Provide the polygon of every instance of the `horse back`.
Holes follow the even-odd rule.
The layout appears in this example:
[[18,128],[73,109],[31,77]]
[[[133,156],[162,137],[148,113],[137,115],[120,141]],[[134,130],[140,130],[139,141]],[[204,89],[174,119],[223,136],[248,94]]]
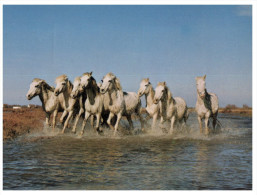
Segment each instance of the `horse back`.
[[174,99],[176,103],[177,114],[179,119],[183,118],[186,113],[187,115],[187,105],[184,99],[180,97],[175,97]]
[[219,106],[218,102],[218,98],[216,94],[212,93],[209,93],[211,98],[211,105],[213,114],[217,113],[218,111]]
[[133,112],[140,107],[141,107],[141,101],[138,96],[137,93],[133,92],[125,92],[124,94],[123,92],[126,107],[126,111],[128,114]]

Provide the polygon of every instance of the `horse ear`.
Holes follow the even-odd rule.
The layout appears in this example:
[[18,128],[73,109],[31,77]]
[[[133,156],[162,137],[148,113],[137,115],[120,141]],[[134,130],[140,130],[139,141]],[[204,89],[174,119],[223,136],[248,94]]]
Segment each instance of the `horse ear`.
[[166,82],[164,80],[163,85],[166,86]]
[[203,79],[204,77],[204,81],[206,79],[206,75],[204,75]]
[[92,70],[89,74],[91,77],[93,72],[92,73]]
[[68,81],[68,77],[66,75],[65,80],[66,81]]
[[149,82],[149,78],[147,78],[146,81]]
[[37,83],[40,85],[42,85],[46,83],[45,80],[41,80]]

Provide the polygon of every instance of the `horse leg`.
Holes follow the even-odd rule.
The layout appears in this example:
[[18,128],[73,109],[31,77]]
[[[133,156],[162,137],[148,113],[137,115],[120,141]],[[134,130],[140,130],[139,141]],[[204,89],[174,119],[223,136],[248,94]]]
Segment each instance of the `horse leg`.
[[90,122],[92,129],[94,125],[94,115],[91,115]]
[[73,111],[70,111],[68,116],[64,124],[64,126],[62,130],[62,134],[63,134],[65,130],[68,125],[70,119],[73,113]]
[[50,118],[50,114],[48,113],[46,113],[46,125],[50,127],[50,123],[49,122]]
[[63,125],[64,120],[63,122],[65,116],[67,115],[67,110],[65,109],[60,119],[60,121]]
[[72,131],[74,133],[76,133],[76,127],[79,119],[81,115],[84,111],[85,110],[81,108],[78,115],[76,117],[74,125]]
[[118,126],[121,119],[122,115],[123,114],[119,113],[118,112],[117,119],[115,126],[114,135],[115,135],[118,129]]
[[112,118],[114,117],[114,113],[110,112],[109,115],[107,122],[107,123],[109,126],[109,128],[110,126],[113,131],[114,129],[114,128],[111,122]]
[[214,114],[213,117],[213,130],[215,130],[217,119],[217,114]]
[[58,113],[58,109],[56,109],[55,111],[54,109],[53,116],[53,131],[55,128],[57,115]]
[[156,122],[158,115],[158,113],[155,113],[153,116],[152,129],[153,131],[156,126]]
[[208,122],[209,124],[209,117],[205,117],[205,135],[208,135],[209,133]]
[[83,135],[84,133],[84,129],[87,121],[91,114],[90,113],[86,111],[85,117],[83,121],[82,128],[80,135]]
[[172,134],[174,129],[175,117],[176,116],[172,116],[171,121],[170,134]]
[[136,113],[140,120],[141,126],[142,131],[144,131],[144,120],[142,116],[139,111]]
[[202,120],[200,116],[198,116],[198,121],[200,129],[200,134],[202,134],[203,133],[202,128]]
[[131,117],[131,115],[127,115],[126,117],[129,123],[130,129],[131,130],[135,129],[134,128],[133,123]]
[[101,116],[101,112],[99,112],[98,114],[97,112],[96,118],[97,122],[96,120],[96,131],[99,132],[100,128],[99,130]]

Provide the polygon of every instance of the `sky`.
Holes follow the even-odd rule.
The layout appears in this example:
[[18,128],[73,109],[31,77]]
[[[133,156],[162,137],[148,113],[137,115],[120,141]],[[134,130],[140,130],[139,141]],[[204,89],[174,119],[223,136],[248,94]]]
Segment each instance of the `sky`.
[[3,103],[24,105],[31,104],[41,104],[38,96],[29,101],[25,98],[31,82],[34,78],[40,78],[55,87],[54,79],[58,76],[64,74],[73,82],[74,78],[84,73],[93,71],[93,76],[98,82],[109,72],[113,72],[120,80],[124,91],[138,91],[140,82],[143,78],[149,77],[154,89],[158,82],[166,81],[174,97],[181,96],[191,108],[195,106],[197,96],[196,92],[195,77],[206,75],[206,85],[207,91],[218,94],[220,108],[230,104],[234,104],[241,107],[244,103],[252,107],[252,6],[222,5],[128,5],[68,5],[64,6],[58,5],[3,5]]

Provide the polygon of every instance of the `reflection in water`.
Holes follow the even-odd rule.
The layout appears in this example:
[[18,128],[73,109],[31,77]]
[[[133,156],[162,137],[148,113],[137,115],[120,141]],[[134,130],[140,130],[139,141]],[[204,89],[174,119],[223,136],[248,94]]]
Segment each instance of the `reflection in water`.
[[169,189],[181,190],[208,189],[224,190],[229,189],[252,189],[252,132],[251,119],[239,117],[232,119],[225,115],[221,115],[220,119],[223,125],[222,132],[219,134],[206,137],[199,135],[197,127],[197,122],[192,115],[186,133],[181,130],[173,136],[160,133],[156,134],[145,134],[115,137],[108,136],[108,131],[105,136],[97,136],[89,130],[83,138],[68,133],[64,135],[52,134],[39,132],[29,136],[21,137],[17,140],[4,143],[3,166],[3,185],[4,189],[92,189]]

